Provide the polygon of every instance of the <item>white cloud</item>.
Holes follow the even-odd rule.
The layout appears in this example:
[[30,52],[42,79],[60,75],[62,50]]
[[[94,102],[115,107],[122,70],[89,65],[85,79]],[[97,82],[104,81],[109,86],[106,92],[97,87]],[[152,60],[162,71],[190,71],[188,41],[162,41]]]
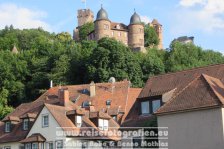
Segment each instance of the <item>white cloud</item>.
[[[172,32],[175,34],[185,34],[190,32],[199,31],[206,33],[220,33],[220,31],[224,31],[224,14],[223,16],[224,10],[224,0],[181,0],[179,9],[175,11],[174,17],[172,21],[173,24],[172,29],[173,27]],[[195,6],[197,5],[198,7]]]
[[146,23],[146,24],[151,22],[151,19],[147,16],[140,16],[142,22]]
[[46,17],[46,13],[42,11],[31,10],[31,9],[20,7],[14,4],[10,4],[0,4],[0,28],[4,28],[7,24],[8,26],[12,24],[15,28],[23,29],[25,28],[27,29],[32,28],[36,28],[41,27],[46,30],[51,31],[51,28],[49,24],[42,20],[42,19]]
[[205,4],[206,0],[181,0],[180,3],[180,5],[186,7],[190,7],[194,6],[198,4]]

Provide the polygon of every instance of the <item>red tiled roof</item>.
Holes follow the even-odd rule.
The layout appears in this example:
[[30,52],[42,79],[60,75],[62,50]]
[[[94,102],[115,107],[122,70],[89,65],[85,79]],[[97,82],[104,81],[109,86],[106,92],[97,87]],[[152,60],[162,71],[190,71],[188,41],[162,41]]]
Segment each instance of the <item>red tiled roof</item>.
[[178,92],[184,88],[185,87],[198,76],[202,74],[205,74],[218,79],[222,82],[224,82],[224,64],[221,64],[217,65],[213,65],[205,67],[196,68],[173,73],[169,73],[161,75],[154,76],[149,78],[138,98],[147,98],[152,96],[161,95],[176,88],[177,88],[176,92]]
[[[63,127],[69,127],[76,128],[72,122],[68,118],[64,112],[67,111],[78,110],[79,113],[80,107],[84,101],[91,101],[94,106],[95,111],[106,111],[107,108],[106,103],[107,99],[111,100],[111,104],[109,109],[114,109],[119,108],[120,112],[128,113],[132,105],[139,94],[141,89],[130,89],[130,81],[121,81],[123,82],[107,83],[96,83],[96,97],[90,97],[89,92],[89,84],[68,86],[61,87],[69,90],[70,96],[70,101],[76,102],[75,104],[71,103],[68,107],[56,106],[59,105],[58,92],[59,87],[53,87],[43,94],[36,100],[30,103],[22,104],[16,108],[13,112],[8,115],[5,119],[10,119],[10,117],[15,117],[22,118],[29,117],[36,118],[44,106],[44,104],[55,117],[56,121],[58,121],[59,125]],[[24,131],[20,128],[22,128],[22,120],[20,120],[18,124],[16,124],[11,133],[4,133],[4,123],[0,121],[0,143],[7,142],[17,142],[25,139],[29,131]],[[84,116],[83,118],[84,122],[83,124],[87,127],[92,127],[98,129],[92,121],[88,117]],[[109,122],[110,126],[115,127],[120,127],[110,116],[105,113],[104,115],[107,115],[107,117],[110,117]],[[30,122],[30,129],[34,123]],[[126,114],[122,117],[125,118]],[[119,139],[114,137],[113,139]],[[67,118],[66,120],[63,119]]]
[[189,110],[197,109],[201,108],[218,106],[222,105],[222,104],[224,97],[224,87],[221,81],[215,78],[203,74],[197,77],[184,88],[179,92],[163,106],[159,109],[158,109],[156,113],[159,114],[166,113]]
[[24,143],[37,142],[45,142],[46,141],[45,137],[44,137],[39,133],[35,133],[37,134],[33,134],[27,138],[21,141],[20,142],[20,143]]

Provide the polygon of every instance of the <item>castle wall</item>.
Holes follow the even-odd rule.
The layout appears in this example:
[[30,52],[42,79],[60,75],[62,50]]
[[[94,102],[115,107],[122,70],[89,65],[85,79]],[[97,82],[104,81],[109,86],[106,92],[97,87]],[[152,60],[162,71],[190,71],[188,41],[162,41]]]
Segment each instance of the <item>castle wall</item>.
[[111,30],[111,38],[114,38],[119,41],[125,44],[126,45],[128,45],[128,32],[127,31],[117,30]]
[[129,25],[129,29],[128,40],[129,38],[128,43],[128,44],[131,48],[144,47],[144,27],[143,25],[135,24],[131,24],[133,25]]
[[89,9],[82,9],[78,10],[78,17],[77,15],[78,21],[78,26],[81,26],[85,24],[86,23],[95,21],[94,20],[94,16],[93,12]]
[[110,26],[111,26],[110,21],[106,20],[98,20],[100,21],[95,21],[95,40],[98,40],[104,37],[110,37],[111,33]]

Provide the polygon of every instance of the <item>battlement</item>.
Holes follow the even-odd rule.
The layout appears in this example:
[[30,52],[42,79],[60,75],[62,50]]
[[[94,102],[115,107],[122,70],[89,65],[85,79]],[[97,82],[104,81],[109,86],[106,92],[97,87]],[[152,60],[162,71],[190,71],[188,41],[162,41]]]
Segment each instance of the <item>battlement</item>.
[[94,20],[94,16],[93,12],[89,9],[80,9],[79,8],[77,17],[78,19],[78,26],[82,26],[84,24],[88,22],[93,22]]

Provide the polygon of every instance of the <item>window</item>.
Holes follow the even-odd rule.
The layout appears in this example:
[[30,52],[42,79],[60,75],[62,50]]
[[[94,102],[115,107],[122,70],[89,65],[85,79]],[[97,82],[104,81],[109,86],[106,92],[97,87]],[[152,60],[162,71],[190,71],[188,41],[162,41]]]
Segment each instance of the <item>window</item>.
[[157,109],[161,107],[161,101],[159,100],[153,100],[152,103],[152,112],[154,113]]
[[48,144],[48,148],[46,149],[54,149],[54,147],[53,142],[49,142]]
[[31,144],[29,143],[27,144],[25,144],[25,149],[31,149]]
[[47,115],[43,115],[42,118],[42,127],[48,127],[49,125],[49,116]]
[[106,105],[111,105],[111,100],[107,100],[106,103]]
[[114,32],[112,30],[111,35],[114,36]]
[[149,106],[149,101],[144,101],[146,102],[141,102],[141,114],[149,114],[150,111]]
[[85,101],[81,104],[83,105],[81,106],[85,108],[90,106],[90,102],[89,101]]
[[120,29],[120,25],[116,25],[116,28],[119,29]]
[[99,122],[98,126],[100,130],[103,130],[103,119],[99,119],[98,124]]
[[104,25],[104,29],[107,30],[109,29],[109,25],[105,24]]
[[32,149],[38,149],[38,143],[32,143]]
[[141,114],[151,114],[155,112],[161,107],[162,103],[161,99],[155,99],[157,100],[153,100],[141,102]]
[[5,146],[4,149],[11,149],[11,147],[9,146]]
[[56,141],[56,149],[62,149],[63,147],[63,141],[61,139],[60,141]]
[[117,116],[116,115],[114,116],[111,117],[116,121],[117,121]]
[[121,36],[121,32],[118,32],[118,36],[120,37]]
[[5,132],[10,132],[11,130],[11,121],[10,123],[9,121],[5,123]]
[[98,123],[99,121],[99,126],[98,126],[100,130],[108,130],[109,123],[108,120],[100,119],[99,119]]
[[104,124],[104,130],[108,130],[108,120],[103,120]]
[[29,126],[29,119],[24,119],[23,122],[23,130],[28,130]]
[[81,127],[82,123],[82,116],[77,115],[76,118],[76,125],[77,127]]

